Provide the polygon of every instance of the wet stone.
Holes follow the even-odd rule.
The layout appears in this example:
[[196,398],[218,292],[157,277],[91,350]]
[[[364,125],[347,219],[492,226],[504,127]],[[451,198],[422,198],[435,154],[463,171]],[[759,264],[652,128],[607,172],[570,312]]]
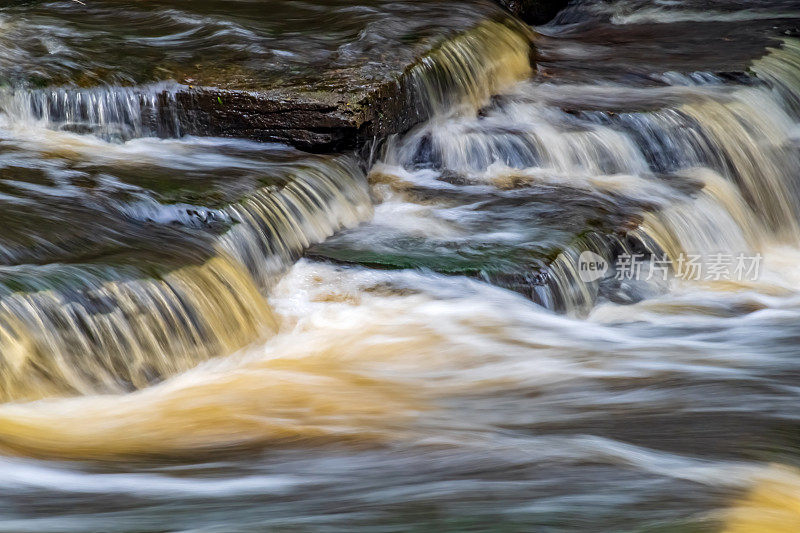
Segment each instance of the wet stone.
[[[524,33],[525,28],[491,0],[427,0],[420,2],[395,2],[387,0],[275,1],[269,4],[270,16],[266,16],[261,2],[209,0],[188,3],[163,0],[134,3],[104,0],[83,3],[62,1],[16,3],[0,9],[0,49],[9,52],[0,56],[0,84],[16,89],[89,88],[108,86],[137,87],[154,97],[149,104],[162,110],[176,104],[181,134],[230,136],[291,143],[305,150],[326,151],[353,148],[373,138],[404,130],[426,118],[429,112],[414,90],[409,70],[450,39],[494,20]],[[166,89],[151,86],[165,81],[175,85]]]

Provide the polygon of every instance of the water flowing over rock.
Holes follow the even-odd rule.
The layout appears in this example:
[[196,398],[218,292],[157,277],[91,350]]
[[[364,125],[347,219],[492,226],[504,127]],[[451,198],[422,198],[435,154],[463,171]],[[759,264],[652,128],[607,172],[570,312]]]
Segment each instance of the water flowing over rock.
[[353,531],[742,532],[796,531],[799,520],[800,397],[800,42],[791,30],[800,20],[797,0],[575,1],[534,31],[489,0],[91,0],[27,0],[0,5],[0,532],[70,533],[121,531]]
[[[25,4],[0,13],[15,42],[1,41],[29,71],[6,67],[8,86],[0,89],[0,131],[5,139],[0,169],[5,188],[0,199],[5,232],[0,242],[0,318],[2,397],[9,401],[58,395],[118,392],[147,387],[211,357],[227,354],[274,334],[275,324],[264,295],[306,248],[370,217],[372,206],[361,161],[353,154],[312,156],[281,145],[191,137],[195,134],[280,140],[310,149],[353,148],[438,113],[481,105],[497,92],[530,74],[530,31],[486,1],[453,10],[454,17],[430,27],[421,19],[396,19],[401,14],[413,14],[418,7],[380,3],[353,23],[343,19],[328,29],[337,46],[324,42],[327,70],[294,72],[268,54],[253,53],[256,63],[243,62],[237,75],[194,71],[182,81],[228,84],[226,89],[211,89],[160,79],[196,67],[185,62],[193,44],[216,45],[223,55],[240,46],[299,46],[278,22],[255,23],[248,18],[216,22],[211,14],[176,13],[167,2],[156,2],[119,15],[108,1],[89,5]],[[161,62],[164,70],[147,71],[123,61],[97,64],[75,48],[89,32],[101,44],[121,39],[121,48]],[[37,50],[35,28],[50,32],[52,53],[64,56],[59,63]],[[79,67],[91,86],[82,88],[71,79]],[[75,12],[93,15],[91,32],[81,24]],[[64,29],[55,30],[53,15],[65,16]],[[151,25],[166,35],[151,42]],[[140,21],[127,33],[123,25],[131,19]],[[392,49],[405,31],[403,49]],[[305,16],[318,19],[311,3]]]
[[[26,102],[31,116],[63,122],[66,128],[120,128],[109,133],[124,137],[139,134],[167,136],[179,134],[224,136],[283,142],[314,152],[353,149],[392,133],[402,132],[430,116],[427,91],[434,85],[447,84],[446,92],[492,93],[495,85],[527,68],[532,31],[488,0],[401,2],[340,2],[334,6],[315,0],[271,2],[276,18],[263,18],[256,3],[240,0],[229,18],[217,14],[218,2],[186,4],[179,11],[168,1],[129,4],[121,11],[113,0],[98,0],[82,4],[64,0],[48,4],[25,4],[5,10],[0,21],[6,29],[0,40],[0,47],[9,51],[0,62],[0,80],[15,89],[18,107]],[[93,54],[106,54],[102,62],[94,63],[81,47],[87,38]],[[420,68],[441,79],[420,80]],[[50,53],[43,54],[39,46],[49,46]],[[36,28],[47,34],[44,43]]]
[[[130,145],[77,144],[76,169],[48,169],[46,159],[65,147],[57,144],[38,152],[45,160],[28,161],[28,172],[37,170],[54,181],[27,191],[24,186],[32,181],[17,181],[4,198],[4,255],[0,272],[0,352],[2,356],[2,394],[6,400],[65,394],[121,391],[144,387],[217,355],[229,353],[273,332],[275,325],[262,294],[308,245],[323,240],[340,228],[355,225],[371,213],[364,175],[352,158],[313,158],[282,148],[232,141],[215,153],[201,142],[172,141],[172,147],[185,152],[182,162],[160,142],[141,140],[140,148],[149,153],[143,160],[129,161],[128,157],[144,154]],[[176,187],[177,182],[158,181],[156,176],[189,170],[193,175],[195,191],[183,191],[185,203],[175,203],[174,192],[157,187]],[[70,198],[74,210],[40,200],[33,209],[29,204],[39,194]],[[80,164],[84,157],[98,157],[103,150],[103,164]],[[2,173],[19,173],[12,161],[3,166]],[[56,215],[59,226],[37,223]],[[56,143],[70,140],[69,134],[57,134]],[[27,229],[35,223],[39,236]]]

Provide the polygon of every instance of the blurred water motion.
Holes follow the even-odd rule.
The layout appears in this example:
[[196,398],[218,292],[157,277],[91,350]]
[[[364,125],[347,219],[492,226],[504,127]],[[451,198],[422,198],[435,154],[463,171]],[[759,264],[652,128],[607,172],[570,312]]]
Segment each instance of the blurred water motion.
[[[499,23],[439,50],[441,63],[423,65],[412,74],[436,116],[406,134],[390,138],[365,174],[355,155],[309,155],[284,146],[218,138],[181,137],[181,122],[160,76],[141,76],[139,60],[116,71],[80,52],[82,39],[100,29],[72,20],[60,31],[41,5],[0,10],[0,68],[11,85],[0,94],[0,329],[0,531],[476,531],[787,532],[800,530],[800,427],[797,423],[800,317],[800,41],[788,34],[800,18],[795,1],[575,2],[538,33],[538,71],[529,73],[527,43]],[[173,54],[205,42],[229,52],[241,47],[267,67],[283,56],[247,30],[253,21],[227,19],[216,1],[196,20],[155,1],[124,39],[141,42],[143,65],[158,55],[163,24]],[[722,255],[764,258],[755,278],[680,276],[681,257]],[[92,71],[92,82],[137,82],[137,87],[39,89],[11,64],[23,64],[51,82]],[[620,256],[668,261],[669,279],[618,277]],[[344,33],[316,50],[292,49],[292,39],[272,41],[314,64],[341,46]],[[580,273],[582,253],[589,251],[614,268],[588,282]],[[412,25],[423,24],[411,1],[396,3]],[[123,20],[103,11],[110,28]],[[36,53],[46,45],[58,59]]]

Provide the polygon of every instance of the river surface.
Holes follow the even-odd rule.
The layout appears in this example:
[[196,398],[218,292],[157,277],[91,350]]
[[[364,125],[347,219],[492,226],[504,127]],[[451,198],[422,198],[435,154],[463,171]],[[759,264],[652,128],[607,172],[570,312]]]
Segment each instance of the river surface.
[[[180,135],[181,124],[160,98],[209,70],[203,61],[275,75],[287,65],[321,65],[426,25],[414,2],[365,2],[359,9],[373,31],[359,34],[342,22],[312,50],[295,30],[321,18],[318,2],[296,2],[297,21],[263,26],[251,1],[227,19],[220,2],[199,2],[191,13],[162,1],[129,7],[130,29],[105,0],[89,20],[71,14],[69,2],[17,2],[0,10],[0,414],[0,532],[465,531],[747,533],[800,531],[800,75],[800,8],[794,0],[574,2],[551,23],[536,29],[537,67],[528,72],[525,41],[510,39],[489,57],[475,57],[465,44],[445,51],[467,89],[443,99],[420,74],[418,89],[437,105],[434,118],[378,147],[367,165],[354,154],[310,155],[282,145]],[[134,60],[120,65],[119,50],[137,50]],[[222,56],[193,56],[200,45]],[[95,49],[119,46],[101,61]],[[346,2],[336,2],[336,14],[351,14]],[[520,79],[499,84],[500,71]],[[587,256],[602,272],[587,271]]]

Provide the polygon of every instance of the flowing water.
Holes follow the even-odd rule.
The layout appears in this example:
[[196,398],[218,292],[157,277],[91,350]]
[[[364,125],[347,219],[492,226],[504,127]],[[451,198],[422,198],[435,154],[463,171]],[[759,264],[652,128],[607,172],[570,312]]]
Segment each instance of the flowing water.
[[[641,1],[575,2],[536,34],[537,68],[529,72],[527,42],[505,26],[489,24],[446,47],[411,74],[435,118],[383,143],[367,166],[355,154],[309,155],[281,145],[183,135],[183,117],[173,94],[184,80],[174,66],[201,44],[224,55],[219,63],[275,75],[270,65],[327,63],[354,51],[344,25],[314,50],[296,45],[294,29],[254,26],[258,8],[245,1],[239,18],[227,18],[219,2],[201,2],[202,13],[178,10],[161,1],[131,8],[136,24],[120,35],[108,0],[87,21],[67,16],[69,2],[18,2],[0,11],[0,223],[0,532],[167,531],[432,531],[787,532],[800,530],[800,347],[800,8],[791,0]],[[425,24],[413,2],[366,2],[359,12],[338,1],[335,8],[371,20],[360,47]],[[81,47],[116,45],[138,50],[135,60],[118,66],[114,51],[102,63]],[[316,3],[297,2],[299,28],[321,14]],[[586,254],[607,269],[587,277]],[[407,22],[397,28],[384,22],[400,12]],[[164,60],[165,69],[140,70]]]

